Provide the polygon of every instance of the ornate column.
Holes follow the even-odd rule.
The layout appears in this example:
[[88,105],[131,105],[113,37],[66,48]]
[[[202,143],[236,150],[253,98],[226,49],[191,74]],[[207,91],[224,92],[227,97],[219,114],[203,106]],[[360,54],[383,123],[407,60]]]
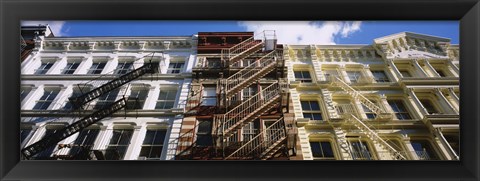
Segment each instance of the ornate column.
[[408,95],[408,99],[411,103],[416,111],[417,115],[420,119],[423,119],[425,115],[429,115],[428,111],[427,111],[421,103],[420,101],[414,92],[412,88],[406,88],[407,93]]
[[434,91],[435,93],[439,99],[439,101],[445,103],[443,104],[449,107],[446,109],[447,113],[452,114],[459,114],[457,110],[454,109],[454,108],[449,102],[443,94],[440,88],[435,88]]
[[428,68],[432,73],[434,77],[441,77],[434,68],[429,62],[428,60],[424,59],[422,60],[426,67],[428,67]]
[[416,72],[420,72],[420,77],[428,77],[428,75],[418,63],[418,59],[415,59],[411,60],[412,63],[415,68],[417,69]]
[[392,73],[395,82],[399,82],[402,77],[403,77],[399,70],[398,69],[393,62],[393,60],[391,59],[387,59],[386,62],[388,66],[388,68]]

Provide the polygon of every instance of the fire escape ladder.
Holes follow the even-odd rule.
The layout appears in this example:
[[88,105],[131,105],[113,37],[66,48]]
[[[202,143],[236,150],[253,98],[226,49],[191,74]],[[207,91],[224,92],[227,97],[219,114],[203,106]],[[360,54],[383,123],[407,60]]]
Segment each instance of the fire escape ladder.
[[263,44],[262,40],[255,40],[254,37],[251,37],[230,48],[226,49],[222,49],[221,56],[222,60],[226,62],[228,66],[232,65],[233,63],[237,62],[250,55],[262,49],[263,48]]
[[377,115],[377,117],[386,118],[391,118],[392,114],[389,113],[376,105],[364,96],[359,92],[343,81],[343,80],[336,76],[331,76],[332,80],[332,84],[338,86],[343,90],[347,92],[352,98],[357,100],[363,105],[369,109]]
[[347,119],[351,121],[355,127],[356,127],[370,138],[374,143],[378,143],[391,154],[392,154],[394,159],[397,160],[405,160],[408,158],[400,152],[394,148],[383,139],[373,130],[369,127],[372,127],[363,122],[352,114],[349,114]]
[[260,79],[267,74],[274,70],[274,66],[277,64],[276,57],[276,52],[275,50],[268,53],[257,60],[253,63],[245,67],[241,70],[226,79],[220,80],[227,98],[230,98],[231,96],[252,84],[256,81]]
[[273,83],[260,91],[256,94],[248,99],[244,101],[239,105],[224,114],[215,115],[215,120],[217,128],[216,135],[222,135],[223,138],[228,137],[232,134],[232,131],[257,118],[262,114],[270,109],[279,103],[280,101],[282,91],[286,85],[277,83]]
[[264,130],[260,131],[261,132],[244,144],[239,148],[225,158],[225,160],[231,159],[245,159],[258,158],[264,160],[268,159],[272,157],[274,153],[281,149],[281,143],[287,138],[285,126],[283,117],[281,117],[271,125]]
[[88,92],[77,97],[73,97],[69,99],[75,109],[81,108],[87,103],[99,97],[104,94],[109,92],[133,80],[134,80],[147,73],[153,73],[151,74],[158,72],[158,65],[153,63],[148,63],[139,68],[129,72],[114,79]]
[[66,138],[74,134],[95,123],[102,119],[111,115],[115,112],[127,106],[127,101],[124,97],[104,108],[99,110],[89,115],[84,117],[81,119],[62,129],[51,135],[47,135],[41,140],[28,146],[22,150],[22,154],[27,158],[29,158],[54,145]]

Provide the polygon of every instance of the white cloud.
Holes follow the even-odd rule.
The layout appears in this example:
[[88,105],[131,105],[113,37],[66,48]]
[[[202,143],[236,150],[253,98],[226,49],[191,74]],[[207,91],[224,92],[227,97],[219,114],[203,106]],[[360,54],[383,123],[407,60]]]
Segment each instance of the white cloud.
[[346,38],[350,35],[358,31],[360,31],[361,21],[348,22],[334,21],[317,22],[313,21],[243,21],[238,23],[241,26],[246,27],[247,31],[252,31],[258,33],[264,30],[275,30],[276,35],[279,43],[284,44],[335,44],[335,36],[340,35],[344,38]]
[[29,25],[40,25],[38,24],[44,25],[48,24],[50,27],[50,28],[55,36],[64,36],[66,35],[66,31],[63,30],[64,26],[66,22],[64,21],[22,21],[21,24],[22,26]]

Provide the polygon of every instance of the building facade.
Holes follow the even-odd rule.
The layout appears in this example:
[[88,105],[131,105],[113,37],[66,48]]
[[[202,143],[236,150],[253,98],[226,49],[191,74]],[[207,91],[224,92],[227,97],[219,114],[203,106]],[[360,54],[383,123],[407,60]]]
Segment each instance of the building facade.
[[[30,156],[30,159],[83,159],[144,160],[157,159],[164,160],[173,159],[176,148],[175,140],[181,126],[188,91],[191,81],[191,71],[196,55],[196,37],[50,37],[40,36],[31,54],[22,64],[21,93],[22,108],[21,133],[22,147],[27,147],[47,137],[60,137],[55,132],[63,129],[77,121],[85,121],[83,127],[52,146],[45,143],[45,148],[36,150],[32,147],[33,152],[40,152]],[[84,96],[88,98],[79,106],[71,98]],[[151,64],[154,64],[150,73],[143,70]],[[87,123],[88,119],[96,120],[94,124]],[[121,110],[112,108],[122,105]],[[105,116],[99,117],[100,112]]]
[[301,154],[304,160],[459,160],[459,45],[450,45],[450,39],[405,32],[375,39],[371,45],[284,45],[284,54],[291,94],[301,147]]
[[22,63],[21,114],[21,144],[24,157],[30,159],[60,159],[155,160],[459,160],[459,46],[450,44],[449,39],[407,32],[376,38],[371,45],[300,45],[278,44],[273,30],[256,34],[249,32],[201,32],[190,37],[38,37],[31,52]]

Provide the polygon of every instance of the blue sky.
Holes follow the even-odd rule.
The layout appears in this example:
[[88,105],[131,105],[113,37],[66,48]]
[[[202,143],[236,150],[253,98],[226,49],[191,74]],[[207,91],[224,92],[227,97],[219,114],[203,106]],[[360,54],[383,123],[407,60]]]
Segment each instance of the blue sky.
[[199,32],[249,31],[258,32],[265,30],[275,30],[280,43],[297,44],[371,44],[375,38],[406,31],[443,37],[451,39],[451,43],[455,44],[459,43],[459,21],[272,21],[268,22],[258,21],[23,21],[21,25],[49,24],[54,32],[55,36],[190,36]]

